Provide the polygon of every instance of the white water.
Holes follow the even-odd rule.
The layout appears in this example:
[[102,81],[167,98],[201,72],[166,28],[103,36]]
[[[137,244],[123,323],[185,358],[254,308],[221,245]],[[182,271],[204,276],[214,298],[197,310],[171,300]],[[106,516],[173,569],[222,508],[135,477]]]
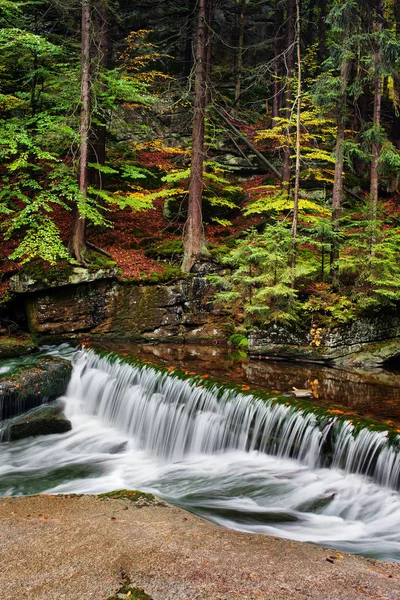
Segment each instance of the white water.
[[[400,495],[389,487],[399,484],[399,457],[389,444],[385,434],[364,430],[354,438],[351,423],[342,428],[333,420],[319,422],[313,413],[303,414],[282,405],[268,403],[229,391],[209,390],[158,372],[151,368],[136,368],[99,358],[91,353],[81,353],[77,359],[66,399],[66,413],[73,423],[73,430],[67,434],[28,439],[2,445],[0,457],[0,492],[6,495],[44,492],[63,493],[77,492],[94,493],[123,488],[151,491],[177,504],[226,526],[242,530],[319,543],[352,552],[400,560]],[[325,469],[328,445],[333,466]]]

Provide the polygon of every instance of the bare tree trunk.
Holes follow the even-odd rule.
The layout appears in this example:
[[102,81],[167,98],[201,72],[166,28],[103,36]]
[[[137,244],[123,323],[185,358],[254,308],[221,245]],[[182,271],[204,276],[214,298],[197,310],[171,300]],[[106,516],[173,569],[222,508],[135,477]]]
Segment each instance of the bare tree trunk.
[[193,36],[194,22],[193,15],[195,8],[195,0],[187,0],[187,19],[185,27],[185,42],[183,64],[182,77],[185,79],[189,77],[193,64]]
[[[379,157],[381,145],[379,141],[375,140],[372,145],[372,157],[370,175],[370,191],[371,213],[371,218],[373,222],[373,229],[371,237],[371,255],[374,251],[375,240],[375,223],[377,216],[378,192],[379,184],[378,167]],[[381,92],[382,78],[378,75],[376,75],[375,80],[374,103],[374,112],[373,123],[376,135],[379,135],[379,131],[381,120],[381,100],[382,102]]]
[[194,264],[202,255],[207,254],[204,237],[202,215],[203,172],[204,158],[205,116],[207,101],[207,74],[206,70],[207,51],[206,47],[208,0],[199,0],[199,6],[195,74],[194,99],[194,113],[192,135],[191,173],[189,188],[188,213],[184,231],[184,256],[181,270],[186,273],[190,272]]
[[[294,67],[295,24],[295,0],[287,0],[287,40],[288,48],[286,56],[287,80],[285,96],[285,115],[286,119],[290,120],[292,111],[293,98],[292,79]],[[289,192],[290,187],[291,169],[291,154],[289,140],[288,138],[288,143],[284,146],[283,151],[284,159],[282,173],[282,188]],[[287,136],[289,139],[289,122],[288,124]]]
[[296,0],[296,37],[297,59],[298,66],[297,83],[297,103],[296,126],[296,155],[295,178],[293,214],[292,229],[292,255],[291,259],[292,275],[292,288],[295,284],[296,252],[298,221],[299,195],[300,190],[301,142],[301,104],[302,82],[301,51],[300,7],[300,0]]
[[234,105],[237,106],[239,102],[241,93],[241,78],[243,66],[243,55],[244,37],[245,15],[245,0],[236,0],[239,5],[238,28],[237,45],[236,54],[235,77],[235,96]]
[[[371,246],[371,254],[374,255],[374,248],[376,240],[376,225],[379,185],[378,167],[381,145],[379,139],[379,133],[381,122],[382,88],[382,77],[380,72],[381,68],[381,55],[378,41],[374,53],[373,60],[375,77],[374,84],[374,111],[373,116],[374,138],[372,146],[372,155],[370,175],[370,192],[371,214],[372,223]],[[378,32],[383,31],[384,11],[385,4],[383,0],[379,0],[378,4],[376,28]]]
[[281,30],[283,19],[283,11],[281,5],[281,0],[275,0],[274,11],[274,28],[275,32],[274,45],[274,80],[273,91],[272,112],[273,126],[277,124],[273,120],[276,119],[280,116],[281,102],[281,54],[282,50],[281,39],[282,34]]
[[[79,188],[81,196],[81,203],[84,203],[87,196],[88,180],[89,135],[90,125],[91,102],[90,69],[91,62],[90,57],[90,25],[91,17],[90,0],[82,0],[82,31],[81,54],[81,97],[80,140],[79,181]],[[70,250],[73,257],[81,264],[85,264],[84,258],[84,254],[86,250],[86,241],[85,237],[86,221],[84,214],[77,208],[74,215],[73,229],[70,244]]]
[[[108,0],[97,0],[96,5],[96,10],[93,11],[93,33],[94,43],[91,43],[91,77],[96,76],[96,69],[100,71],[111,67],[111,58],[112,52],[111,48]],[[95,122],[91,126],[89,142],[89,153],[88,162],[104,165],[106,160],[106,121],[104,113],[96,114]],[[102,189],[102,178],[101,173],[98,169],[90,167],[88,174],[88,184],[97,189]],[[104,86],[100,84],[100,88],[104,93]]]
[[330,261],[330,274],[334,285],[337,286],[339,276],[338,269],[339,247],[338,242],[335,236],[338,230],[338,224],[343,197],[343,179],[344,157],[343,147],[345,138],[345,126],[347,97],[346,90],[348,82],[350,69],[350,62],[346,59],[341,66],[341,83],[344,95],[341,99],[341,106],[338,107],[338,116],[337,137],[335,151],[335,168],[333,189],[331,222],[334,236],[331,246]]

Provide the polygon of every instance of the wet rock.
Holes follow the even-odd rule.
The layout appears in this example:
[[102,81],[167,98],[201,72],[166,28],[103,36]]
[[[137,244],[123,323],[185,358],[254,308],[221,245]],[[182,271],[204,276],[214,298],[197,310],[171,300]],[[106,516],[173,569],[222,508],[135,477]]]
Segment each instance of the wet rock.
[[71,422],[61,415],[62,407],[61,405],[40,407],[11,420],[3,430],[2,441],[14,441],[33,436],[57,434],[64,433],[71,430],[72,427]]
[[10,358],[24,355],[32,352],[38,349],[36,345],[30,337],[19,338],[15,338],[7,336],[2,336],[0,339],[0,359]]
[[[214,310],[213,299],[214,291],[204,274],[183,279],[172,284],[141,284],[134,282],[100,281],[57,289],[36,292],[27,296],[26,304],[30,330],[43,342],[61,341],[81,338],[86,335],[92,340],[100,339],[161,341],[166,340],[182,341],[195,335],[196,339],[205,339],[226,338],[225,329],[230,316]],[[194,335],[191,330],[205,327]]]
[[28,296],[26,302],[27,317],[30,331],[44,339],[48,336],[59,336],[59,340],[64,337],[71,339],[80,337],[83,332],[89,331],[99,325],[114,313],[114,303],[117,292],[115,281],[101,281],[94,283],[84,284],[40,292]]
[[118,268],[114,267],[109,269],[99,269],[95,271],[80,267],[70,268],[70,269],[58,277],[53,277],[47,280],[45,275],[38,279],[25,273],[17,274],[10,278],[10,290],[17,293],[22,293],[39,291],[90,282],[116,277],[118,273]]
[[64,394],[66,390],[72,371],[72,366],[69,361],[61,358],[48,356],[39,358],[34,366],[24,366],[18,371],[14,373],[11,377],[0,379],[0,419],[3,420],[23,413],[42,404],[50,401]]
[[265,330],[252,332],[249,336],[249,354],[255,356],[266,356],[320,362],[325,362],[358,367],[374,367],[381,366],[390,358],[400,355],[400,318],[395,315],[372,319],[359,319],[349,324],[331,329],[313,327],[307,331],[293,331],[288,328],[275,325]]

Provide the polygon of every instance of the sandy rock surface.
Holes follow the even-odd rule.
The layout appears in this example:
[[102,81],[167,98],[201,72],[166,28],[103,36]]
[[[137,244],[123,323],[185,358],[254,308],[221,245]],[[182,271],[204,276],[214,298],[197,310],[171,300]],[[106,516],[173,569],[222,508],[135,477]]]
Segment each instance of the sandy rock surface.
[[126,500],[102,499],[92,496],[35,496],[0,500],[0,600],[101,600],[118,591],[125,573],[131,580],[133,585],[141,587],[155,600],[287,600],[350,600],[357,599],[400,600],[400,564],[386,563],[348,555],[313,545],[264,536],[247,534],[224,529],[169,505],[140,506]]

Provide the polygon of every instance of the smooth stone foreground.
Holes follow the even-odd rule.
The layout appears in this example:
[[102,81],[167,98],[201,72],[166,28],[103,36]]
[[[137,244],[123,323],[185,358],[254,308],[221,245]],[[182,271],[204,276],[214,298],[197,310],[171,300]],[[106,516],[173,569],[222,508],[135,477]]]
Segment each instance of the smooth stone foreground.
[[387,563],[344,554],[309,544],[227,530],[167,504],[144,505],[124,499],[102,500],[94,496],[33,496],[0,500],[0,599],[5,600],[99,600],[115,594],[121,587],[124,578],[128,576],[133,586],[142,588],[154,600],[281,600],[285,599],[351,600],[355,599],[396,600],[400,599],[400,564]]

